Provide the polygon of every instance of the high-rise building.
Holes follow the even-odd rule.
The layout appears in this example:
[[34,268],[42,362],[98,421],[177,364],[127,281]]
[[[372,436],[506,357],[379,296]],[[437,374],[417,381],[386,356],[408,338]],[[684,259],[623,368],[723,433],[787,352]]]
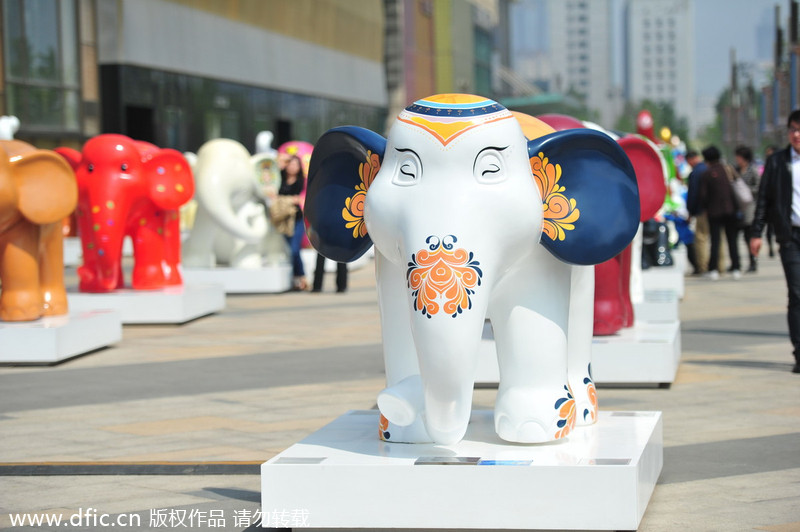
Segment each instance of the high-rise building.
[[572,95],[583,101],[588,108],[596,113],[596,119],[603,125],[611,128],[616,120],[621,104],[620,94],[614,83],[614,62],[612,34],[612,0],[523,0],[512,5],[512,27],[515,55],[512,63],[516,72],[528,82],[546,92]]
[[691,135],[697,131],[695,107],[694,46],[693,0],[629,0],[626,6],[625,19],[625,99],[635,102],[647,99],[671,104],[677,116],[688,120]]
[[613,89],[613,77],[611,21],[611,0],[548,0],[552,65],[557,91],[577,94],[583,97],[587,106],[598,114],[597,120],[607,128],[614,125],[616,107],[610,104],[615,93]]

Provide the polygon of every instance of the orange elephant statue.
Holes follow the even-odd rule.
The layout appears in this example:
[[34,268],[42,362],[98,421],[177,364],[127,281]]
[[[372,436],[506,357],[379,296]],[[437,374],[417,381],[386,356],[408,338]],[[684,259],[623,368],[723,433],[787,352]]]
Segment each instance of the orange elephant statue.
[[32,321],[44,316],[66,314],[68,310],[64,279],[62,220],[75,209],[78,197],[76,181],[72,169],[57,153],[47,150],[40,150],[20,140],[0,141],[0,279],[2,286],[0,293],[0,321]]

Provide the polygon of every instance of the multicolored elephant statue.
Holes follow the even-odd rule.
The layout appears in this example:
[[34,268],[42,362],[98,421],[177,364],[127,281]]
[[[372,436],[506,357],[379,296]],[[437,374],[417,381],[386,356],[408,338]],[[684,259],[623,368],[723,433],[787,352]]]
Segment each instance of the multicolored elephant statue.
[[[634,320],[634,311],[631,295],[631,281],[633,261],[640,257],[641,238],[637,237],[631,244],[614,257],[594,266],[594,315],[593,336],[610,336],[624,328],[633,326]],[[635,172],[639,191],[640,209],[640,223],[651,219],[662,205],[665,192],[663,162],[655,145],[639,135],[625,135],[621,137],[604,130],[609,136],[615,138],[630,160]],[[602,129],[595,124],[582,121],[570,116],[558,114],[547,114],[536,117],[560,131],[585,128]]]
[[221,138],[207,141],[198,151],[194,168],[196,187],[195,199],[198,203],[193,229],[184,244],[183,262],[186,267],[212,268],[218,265],[225,265],[237,268],[261,268],[265,262],[285,262],[287,258],[285,241],[269,222],[265,207],[266,195],[265,187],[271,187],[276,194],[280,184],[280,177],[263,180],[259,172],[265,162],[276,163],[275,155],[267,152],[251,155],[242,144],[234,140]]
[[595,392],[586,367],[579,376],[568,375],[567,332],[574,314],[570,308],[573,265],[593,265],[613,257],[629,244],[637,229],[639,217],[637,181],[627,156],[607,134],[589,130],[556,132],[542,122],[538,138],[527,140],[517,119],[500,103],[475,95],[443,94],[416,101],[399,114],[386,139],[368,130],[349,126],[335,128],[322,135],[312,154],[305,210],[312,244],[323,256],[346,263],[359,257],[374,244],[387,384],[378,397],[381,437],[391,441],[432,441],[446,445],[463,439],[469,420],[479,349],[485,318],[490,320],[495,333],[500,379],[494,414],[495,430],[502,439],[513,442],[544,442],[565,438],[576,424],[580,398]]
[[178,208],[191,199],[194,191],[194,182],[189,164],[179,151],[165,149],[118,134],[102,134],[87,141],[80,152],[70,148],[56,149],[75,169],[79,193],[77,216],[83,254],[83,265],[78,268],[80,290],[86,292],[107,292],[124,287],[124,277],[121,262],[123,238],[130,237],[133,243],[134,261],[131,287],[138,290],[160,289],[170,285],[181,285],[180,258],[180,237]]
[[62,220],[76,208],[78,194],[74,175],[70,167],[54,151],[40,150],[20,140],[0,141],[0,279],[2,286],[0,293],[0,319],[7,321],[32,321],[44,316],[67,314],[68,310],[64,279]]

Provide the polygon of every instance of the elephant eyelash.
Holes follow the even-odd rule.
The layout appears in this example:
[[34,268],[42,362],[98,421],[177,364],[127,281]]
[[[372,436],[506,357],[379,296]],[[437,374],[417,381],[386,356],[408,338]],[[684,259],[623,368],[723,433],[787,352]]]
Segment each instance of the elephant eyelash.
[[401,160],[397,169],[397,174],[393,180],[394,184],[402,186],[410,186],[416,184],[423,172],[423,168],[422,163],[418,155],[414,150],[406,148],[394,148],[401,156]]
[[400,173],[404,175],[408,176],[413,179],[416,179],[416,175],[412,173],[410,173],[404,170],[408,165],[405,164],[400,167]]
[[492,169],[488,169],[483,171],[481,175],[492,174],[490,173],[495,173],[499,172],[500,168],[500,167],[496,165],[492,165],[493,167]]

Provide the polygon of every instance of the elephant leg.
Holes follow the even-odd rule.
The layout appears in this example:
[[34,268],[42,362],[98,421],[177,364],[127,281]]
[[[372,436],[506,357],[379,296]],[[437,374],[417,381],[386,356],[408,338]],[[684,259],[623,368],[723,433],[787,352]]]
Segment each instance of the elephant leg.
[[39,227],[22,222],[15,228],[5,234],[3,239],[0,243],[0,280],[2,280],[2,290],[0,294],[0,319],[7,321],[31,321],[40,318],[43,312],[43,299],[39,284],[39,259],[38,255]]
[[40,285],[44,303],[44,315],[62,315],[68,312],[67,296],[64,283],[63,239],[61,221],[53,224],[49,224],[41,228],[41,236],[39,248],[40,268]]
[[632,327],[635,319],[633,306],[631,296],[631,278],[633,257],[632,246],[630,245],[620,253],[620,266],[621,270],[620,281],[620,293],[623,321],[623,328]]
[[595,266],[594,327],[594,336],[613,335],[624,326],[624,317],[625,311],[622,304],[622,274],[621,256],[617,255],[611,259]]
[[193,226],[189,236],[182,246],[182,260],[184,265],[188,267],[199,268],[214,268],[217,264],[217,257],[215,253],[216,240],[219,240],[218,230],[209,213],[202,205],[198,205]]
[[164,219],[164,254],[165,258],[163,267],[165,280],[166,285],[183,285],[181,270],[181,247],[180,218],[177,210],[168,210],[162,212]]
[[383,440],[395,442],[418,443],[432,441],[424,427],[421,414],[424,408],[423,390],[420,376],[416,350],[411,329],[409,310],[406,304],[407,289],[404,271],[392,263],[376,250],[375,260],[387,386],[378,396],[377,402],[382,416],[379,434]]
[[491,322],[494,329],[500,374],[500,380],[495,407],[495,429],[501,438],[508,441],[526,443],[539,443],[564,438],[575,425],[575,402],[568,384],[567,347],[567,330],[569,314],[570,270],[562,264],[551,264],[546,272],[526,271],[507,280],[492,300]]
[[133,236],[134,266],[132,276],[132,288],[140,290],[162,289],[165,285],[165,278],[163,265],[165,241],[163,235],[163,226],[157,219],[150,219],[144,225],[140,225],[135,231]]
[[596,391],[591,372],[591,361],[594,319],[593,319],[595,283],[594,266],[572,266],[570,303],[569,310],[569,321],[567,337],[568,365],[568,374],[569,386],[573,393],[576,406],[576,425],[590,425],[596,421],[598,407]]

